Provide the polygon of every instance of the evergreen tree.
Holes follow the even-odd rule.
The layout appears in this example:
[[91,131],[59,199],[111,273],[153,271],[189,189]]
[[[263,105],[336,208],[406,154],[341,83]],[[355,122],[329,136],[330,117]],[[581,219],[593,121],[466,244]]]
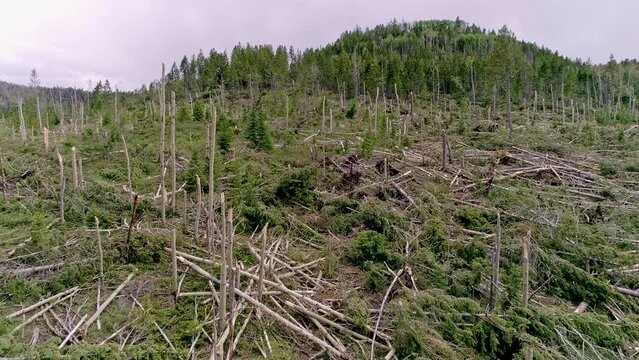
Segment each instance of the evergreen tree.
[[205,116],[204,109],[202,104],[199,100],[194,102],[193,107],[193,120],[196,122],[200,122],[204,121]]
[[263,112],[257,110],[253,110],[248,113],[247,126],[245,135],[253,148],[260,150],[269,150],[273,148],[273,142],[267,126],[265,116]]

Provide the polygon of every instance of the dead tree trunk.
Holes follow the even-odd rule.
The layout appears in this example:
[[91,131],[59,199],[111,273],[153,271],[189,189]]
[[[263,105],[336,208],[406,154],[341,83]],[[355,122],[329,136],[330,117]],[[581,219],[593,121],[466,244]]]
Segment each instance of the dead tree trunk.
[[37,114],[40,130],[42,130],[43,126],[41,115],[40,104],[39,100],[39,96],[36,97],[36,102]]
[[375,108],[374,128],[374,133],[376,134],[378,130],[378,103],[379,93],[380,91],[378,86],[376,89]]
[[22,100],[18,101],[19,121],[19,126],[21,138],[23,142],[27,142],[27,135],[24,116],[23,111]]
[[127,167],[127,177],[129,190],[130,198],[130,202],[133,203],[133,195],[134,193],[132,187],[131,168],[130,159],[129,155],[128,148],[124,135],[121,135],[123,142],[125,156]]
[[60,170],[60,213],[61,221],[65,223],[64,197],[65,185],[64,168],[63,159],[60,153],[58,151],[57,154]]
[[176,230],[172,228],[171,235],[171,244],[172,266],[172,284],[173,286],[172,290],[177,302],[178,286],[177,268],[176,245]]
[[512,138],[512,106],[511,91],[512,85],[509,83],[507,90],[507,108],[508,128],[508,134],[509,138]]
[[45,152],[48,152],[49,146],[49,132],[48,127],[45,127],[43,130],[43,140],[44,144]]
[[220,193],[220,211],[222,216],[221,239],[221,255],[220,278],[220,307],[218,329],[224,329],[226,321],[227,297],[227,266],[231,264],[227,264],[227,239],[226,218],[225,197],[224,193]]
[[78,189],[78,179],[77,158],[77,150],[75,146],[74,145],[71,149],[72,163],[72,167],[73,185],[73,189],[74,191]]
[[196,242],[198,241],[199,237],[199,227],[201,215],[202,203],[202,192],[200,176],[196,175],[196,189],[197,193],[196,206],[196,213],[194,231],[194,237]]
[[321,129],[322,133],[325,132],[325,112],[326,98],[327,97],[323,96],[322,109],[322,122]]
[[117,87],[115,87],[114,98],[115,96],[114,103],[115,112],[114,115],[114,123],[117,124],[118,124],[118,91]]
[[265,268],[266,248],[267,233],[268,229],[268,224],[264,226],[262,233],[262,238],[260,258],[260,262],[258,282],[258,299],[261,303],[264,289],[263,283],[264,277]]
[[523,307],[527,308],[528,304],[529,290],[529,261],[530,251],[531,233],[530,229],[527,234],[523,239],[522,250],[522,258],[523,278],[522,301]]
[[8,198],[7,193],[7,184],[5,178],[5,173],[3,159],[1,152],[0,154],[0,185],[2,186],[3,200],[6,202]]
[[449,159],[450,155],[448,143],[448,137],[446,133],[445,132],[442,136],[442,171],[447,171],[448,169]]
[[176,178],[176,118],[176,109],[175,92],[171,90],[171,153],[172,175],[171,181],[172,183],[172,190],[171,201],[173,213],[175,213],[176,209],[176,193],[177,189]]
[[500,258],[501,236],[501,231],[500,214],[498,211],[497,216],[497,220],[495,241],[492,258],[492,272],[490,288],[490,297],[488,309],[491,313],[495,308],[495,306],[498,300],[499,294],[499,276]]
[[162,62],[162,73],[160,95],[160,103],[162,120],[161,127],[160,152],[160,182],[161,204],[161,214],[162,222],[165,226],[166,222],[166,202],[167,200],[165,184],[165,144],[166,110],[165,87],[165,66]]

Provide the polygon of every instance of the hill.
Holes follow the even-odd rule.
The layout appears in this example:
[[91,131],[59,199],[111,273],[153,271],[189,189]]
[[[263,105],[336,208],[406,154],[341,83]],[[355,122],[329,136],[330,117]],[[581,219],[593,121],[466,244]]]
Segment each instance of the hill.
[[0,110],[6,120],[0,126],[0,313],[0,356],[23,358],[384,358],[483,359],[632,358],[639,340],[638,265],[639,152],[638,71],[636,59],[594,65],[516,40],[507,27],[491,32],[458,20],[398,23],[347,32],[326,47],[301,51],[284,47],[237,45],[229,55],[213,51],[184,58],[146,88],[119,94],[100,83],[91,93],[55,108],[46,104],[41,109],[51,119],[40,127],[34,96],[24,93],[23,121],[14,108]]

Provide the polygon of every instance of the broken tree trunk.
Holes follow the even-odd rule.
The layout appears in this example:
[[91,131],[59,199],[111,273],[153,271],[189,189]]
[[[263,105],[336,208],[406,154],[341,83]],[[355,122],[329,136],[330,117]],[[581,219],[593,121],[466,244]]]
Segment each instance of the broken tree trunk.
[[97,319],[100,315],[122,290],[128,283],[133,277],[133,273],[128,275],[128,276],[110,295],[101,305],[97,310],[86,322],[83,328],[83,331],[86,332],[89,328]]
[[215,159],[216,137],[216,108],[212,105],[212,116],[209,134],[210,134],[209,163],[209,188],[208,190],[209,194],[207,227],[208,237],[208,249],[209,255],[213,261],[214,259],[213,232],[214,218],[213,220],[214,210],[214,165]]
[[442,136],[442,171],[446,171],[448,170],[449,156],[448,137],[446,133],[445,132]]
[[171,241],[172,269],[172,273],[173,293],[177,302],[178,284],[177,269],[176,246],[176,230],[172,228],[171,235]]
[[500,214],[498,211],[497,216],[497,220],[495,241],[493,253],[492,258],[492,272],[490,288],[490,297],[488,309],[492,312],[494,309],[498,299],[499,291],[499,268],[500,258],[501,236],[501,231]]
[[130,159],[129,155],[128,148],[124,135],[121,135],[121,136],[123,143],[127,167],[127,176],[129,191],[130,198],[130,202],[133,203],[133,199],[134,193],[132,188],[131,169]]
[[171,91],[171,149],[172,179],[171,177],[172,188],[171,201],[173,213],[175,213],[176,209],[176,145],[176,109],[175,92]]
[[45,152],[48,152],[49,148],[49,131],[47,127],[45,127],[43,131],[43,140],[44,144]]
[[64,218],[65,213],[64,206],[64,197],[65,185],[64,168],[63,159],[60,153],[58,151],[57,154],[60,170],[60,204],[59,202],[60,208],[60,213],[61,221],[65,223],[65,216]]
[[[99,220],[96,215],[96,217],[94,217],[95,221],[97,240],[98,253],[99,261],[99,274],[97,294],[97,300],[96,302],[98,310],[100,306],[100,301],[101,291],[104,284],[104,260],[102,244],[100,231],[99,224]],[[101,327],[100,320],[98,316],[97,323],[98,329],[102,328]]]
[[37,95],[36,100],[37,116],[39,124],[40,130],[42,130],[43,126],[41,114],[40,108],[39,95],[38,97]]
[[201,213],[201,208],[202,196],[201,181],[199,175],[196,175],[196,189],[197,193],[196,206],[196,213],[194,231],[195,240],[197,241],[199,237],[199,228]]
[[161,214],[162,222],[165,226],[166,222],[166,201],[165,174],[165,148],[166,114],[165,84],[165,66],[162,62],[162,75],[161,79],[160,100],[161,113],[162,117],[161,128],[160,151],[160,181],[161,203]]
[[21,138],[23,142],[27,142],[27,135],[24,116],[23,111],[23,103],[22,99],[18,101],[19,122],[19,126]]
[[528,304],[529,284],[529,257],[530,247],[531,231],[529,230],[527,234],[523,239],[522,254],[523,281],[522,298],[522,303],[524,308],[527,308]]
[[72,167],[73,185],[73,189],[74,191],[78,189],[78,179],[77,158],[77,150],[75,146],[74,145],[71,149],[72,163]]
[[262,302],[262,295],[264,291],[263,281],[264,279],[264,272],[266,253],[266,243],[268,227],[268,224],[266,224],[263,229],[262,234],[262,239],[260,259],[259,275],[258,284],[258,300]]
[[4,201],[6,202],[8,198],[7,193],[7,184],[5,178],[5,174],[3,158],[1,152],[0,155],[0,185],[2,186],[3,200]]
[[227,266],[231,265],[227,263],[227,236],[226,221],[225,196],[223,192],[220,195],[220,210],[222,215],[221,254],[220,279],[220,303],[219,322],[218,326],[220,329],[224,329],[226,322],[227,296],[227,279],[228,281]]
[[327,97],[323,96],[322,109],[322,127],[321,129],[323,133],[325,130],[325,112],[326,98]]

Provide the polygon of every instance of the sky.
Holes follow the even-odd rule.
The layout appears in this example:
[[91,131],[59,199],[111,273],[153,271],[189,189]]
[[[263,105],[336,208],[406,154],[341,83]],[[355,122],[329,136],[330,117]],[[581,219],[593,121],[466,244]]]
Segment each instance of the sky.
[[205,54],[211,49],[230,51],[238,43],[285,45],[301,49],[320,46],[335,41],[344,30],[352,30],[356,25],[364,28],[386,23],[393,19],[409,21],[436,19],[461,19],[489,29],[497,29],[505,24],[521,39],[537,43],[571,58],[591,59],[593,63],[606,62],[612,53],[616,59],[639,58],[639,22],[636,17],[639,12],[639,0],[433,0],[185,0],[181,1],[151,0],[0,0],[0,80],[24,84],[28,83],[31,68],[37,69],[42,86],[68,86],[87,89],[99,80],[110,79],[111,85],[123,90],[132,90],[160,77],[162,61],[170,68],[173,62],[179,62],[184,55],[197,54],[201,48]]

